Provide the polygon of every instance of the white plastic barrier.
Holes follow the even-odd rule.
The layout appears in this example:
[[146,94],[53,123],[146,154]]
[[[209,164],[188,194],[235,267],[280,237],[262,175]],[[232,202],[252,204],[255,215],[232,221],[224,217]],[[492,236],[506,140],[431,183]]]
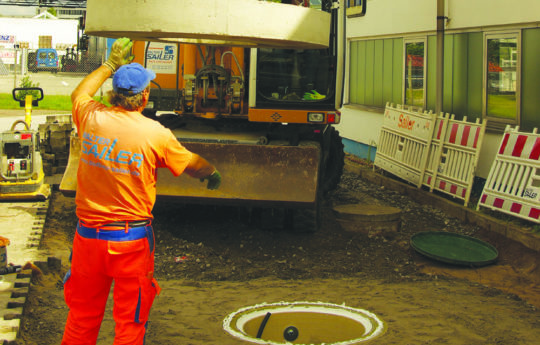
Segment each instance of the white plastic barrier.
[[512,128],[507,126],[498,151],[485,184],[477,209],[482,206],[497,211],[505,213],[540,224],[540,135],[535,127],[532,133],[519,132],[519,127]]
[[437,190],[457,198],[464,200],[464,205],[467,206],[470,196],[478,160],[480,148],[484,135],[487,121],[485,119],[481,124],[479,119],[474,123],[467,122],[467,116],[461,121],[454,119],[454,114],[450,118],[447,113],[446,115],[437,117],[435,136],[431,144],[431,148],[424,176],[423,184],[430,188],[430,191]]
[[376,155],[374,165],[420,187],[422,185],[426,164],[435,126],[436,119],[436,115],[431,112],[414,112],[411,107],[407,110],[400,105],[394,106],[387,103],[384,115],[383,123]]

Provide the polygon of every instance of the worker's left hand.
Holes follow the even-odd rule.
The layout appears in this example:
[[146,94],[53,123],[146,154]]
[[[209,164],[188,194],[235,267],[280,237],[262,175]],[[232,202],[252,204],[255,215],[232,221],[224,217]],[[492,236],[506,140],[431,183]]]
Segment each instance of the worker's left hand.
[[204,180],[208,180],[207,189],[214,190],[219,188],[221,183],[221,174],[216,170],[210,175],[200,179],[202,183]]
[[112,45],[110,55],[108,60],[103,64],[110,68],[113,72],[123,65],[130,63],[135,57],[131,54],[131,50],[133,43],[129,38],[123,37],[116,40]]

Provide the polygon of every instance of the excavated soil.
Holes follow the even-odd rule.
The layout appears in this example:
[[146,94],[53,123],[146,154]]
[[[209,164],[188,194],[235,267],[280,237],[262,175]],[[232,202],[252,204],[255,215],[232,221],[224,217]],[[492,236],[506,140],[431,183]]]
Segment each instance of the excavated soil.
[[[466,224],[445,215],[444,211],[417,202],[386,188],[364,182],[347,169],[337,189],[326,197],[322,208],[321,229],[313,234],[300,226],[293,230],[282,228],[279,209],[273,214],[265,211],[265,223],[260,221],[257,210],[236,207],[189,205],[159,200],[154,208],[156,241],[156,276],[162,288],[151,312],[146,344],[245,344],[223,330],[222,321],[229,313],[250,305],[283,301],[320,301],[369,310],[385,321],[386,333],[369,343],[377,344],[534,344],[540,339],[540,259],[538,253],[496,234]],[[47,271],[35,276],[25,308],[20,335],[20,344],[59,344],[68,311],[63,300],[62,279],[69,266],[69,253],[76,219],[73,200],[54,191],[42,239],[42,250],[62,260],[62,271]],[[410,237],[417,232],[430,230],[454,232],[476,237],[495,246],[500,253],[496,264],[478,268],[455,266],[434,261],[415,252],[410,245]],[[402,211],[400,231],[353,232],[343,228],[337,220],[332,207],[347,204],[396,206]],[[97,344],[111,344],[114,334],[110,302]]]

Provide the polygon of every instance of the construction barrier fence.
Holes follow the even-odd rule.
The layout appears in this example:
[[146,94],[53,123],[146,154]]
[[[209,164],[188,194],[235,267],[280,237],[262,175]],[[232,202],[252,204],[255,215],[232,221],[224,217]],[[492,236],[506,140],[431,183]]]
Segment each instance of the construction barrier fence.
[[420,187],[425,184],[431,191],[436,190],[463,200],[466,207],[470,197],[480,150],[486,126],[485,119],[482,123],[478,120],[474,123],[468,122],[466,117],[462,120],[456,120],[454,115],[444,114],[438,116],[432,112],[420,111],[414,111],[412,107],[406,109],[402,106],[387,104],[385,110],[381,134],[374,165]]
[[423,184],[428,187],[433,191],[434,189],[463,200],[466,207],[469,201],[479,156],[480,147],[484,136],[487,122],[485,119],[481,124],[478,118],[475,123],[468,123],[466,116],[461,121],[455,119],[453,115],[446,114],[437,118],[437,123],[435,133],[435,137],[432,141],[430,153],[424,176]]
[[411,109],[406,109],[400,105],[394,106],[387,104],[385,109],[383,123],[381,130],[379,144],[374,162],[374,166],[378,167],[420,187],[422,183],[436,121],[436,115],[431,112],[416,112]]
[[478,204],[477,209],[484,207],[537,223],[540,223],[540,136],[535,128],[532,133],[519,132],[519,127],[512,128],[507,125],[496,156],[491,168]]

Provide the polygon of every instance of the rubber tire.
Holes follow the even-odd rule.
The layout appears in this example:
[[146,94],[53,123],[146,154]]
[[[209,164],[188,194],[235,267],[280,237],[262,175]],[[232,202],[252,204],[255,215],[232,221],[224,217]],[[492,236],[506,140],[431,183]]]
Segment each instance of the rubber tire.
[[323,195],[335,189],[338,185],[341,179],[343,173],[345,156],[344,145],[338,131],[333,127],[331,127],[330,140],[330,146],[328,149],[328,157],[322,169],[322,175],[320,183],[320,190],[322,191]]

